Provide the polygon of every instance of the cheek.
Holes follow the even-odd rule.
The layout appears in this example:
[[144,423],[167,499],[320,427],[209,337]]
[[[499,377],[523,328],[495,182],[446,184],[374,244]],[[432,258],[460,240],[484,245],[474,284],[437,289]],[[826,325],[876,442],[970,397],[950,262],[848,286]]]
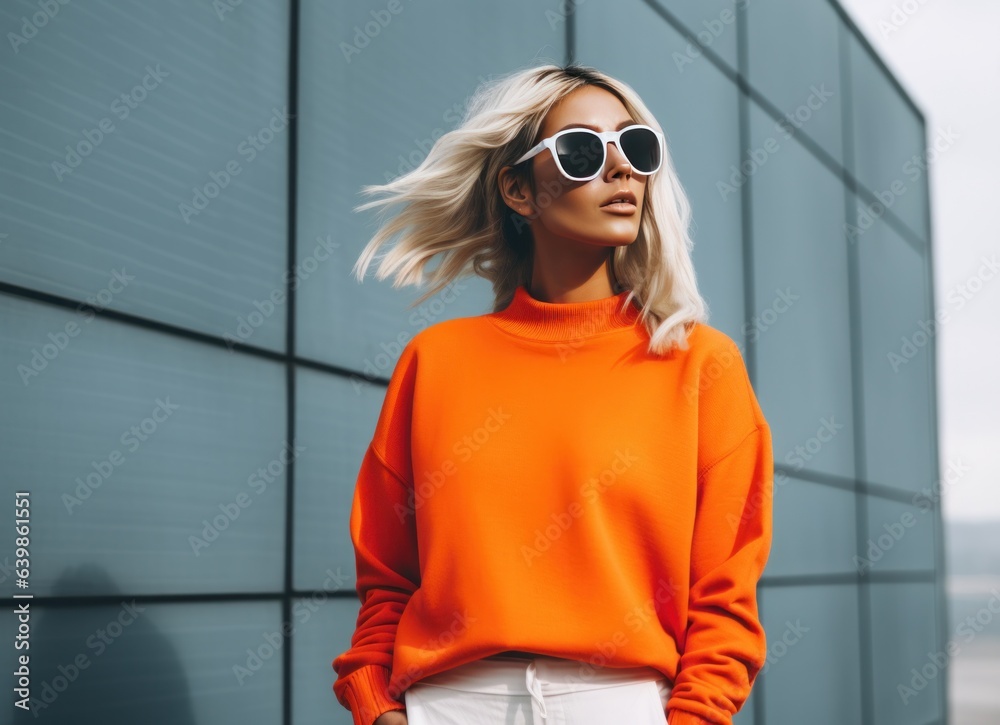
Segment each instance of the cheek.
[[569,223],[573,219],[585,214],[593,214],[600,202],[596,193],[586,185],[568,181],[556,171],[554,176],[549,174],[536,176],[536,204],[539,210],[539,217],[544,221]]
[[579,232],[593,227],[598,212],[595,207],[600,203],[595,201],[585,194],[564,193],[560,196],[551,196],[546,200],[546,204],[540,208],[539,220],[551,232],[565,234],[570,231],[569,236],[577,236],[572,232]]
[[535,183],[536,191],[535,200],[540,212],[543,214],[554,209],[571,208],[579,208],[585,196],[581,183],[569,181],[554,169],[546,168],[544,172],[536,172]]

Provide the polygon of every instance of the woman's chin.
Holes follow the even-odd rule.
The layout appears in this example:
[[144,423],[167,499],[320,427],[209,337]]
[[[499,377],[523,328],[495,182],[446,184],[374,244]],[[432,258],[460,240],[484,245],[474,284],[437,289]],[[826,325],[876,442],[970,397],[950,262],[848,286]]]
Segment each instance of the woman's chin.
[[[607,221],[594,227],[604,232],[594,241],[597,243],[602,243],[608,245],[619,246],[631,244],[636,240],[639,230],[639,225],[628,220],[624,220],[617,223],[607,223]],[[592,228],[591,235],[595,231]]]

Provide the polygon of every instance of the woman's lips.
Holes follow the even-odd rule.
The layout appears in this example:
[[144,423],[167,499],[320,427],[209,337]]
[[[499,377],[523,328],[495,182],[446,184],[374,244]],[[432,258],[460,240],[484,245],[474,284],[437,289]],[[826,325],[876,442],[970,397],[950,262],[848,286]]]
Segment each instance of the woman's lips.
[[629,202],[615,202],[610,204],[606,204],[600,207],[602,210],[619,215],[630,215],[635,213],[636,209],[636,205]]

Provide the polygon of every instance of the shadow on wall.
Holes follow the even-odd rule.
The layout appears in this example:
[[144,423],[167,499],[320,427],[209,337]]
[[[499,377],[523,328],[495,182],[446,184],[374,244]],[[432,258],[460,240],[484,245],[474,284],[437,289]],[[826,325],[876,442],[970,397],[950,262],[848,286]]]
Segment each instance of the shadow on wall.
[[[10,705],[13,711],[7,722],[30,722],[82,725],[194,725],[195,721],[189,686],[174,645],[142,613],[143,606],[134,607],[130,599],[117,604],[32,607],[30,650],[15,650],[15,656],[26,653],[30,656],[30,697],[26,703],[27,711],[15,704]],[[53,588],[53,596],[71,596],[90,590],[104,594],[119,591],[105,569],[92,565],[86,565],[62,572]],[[23,695],[15,691],[13,700],[22,700]]]

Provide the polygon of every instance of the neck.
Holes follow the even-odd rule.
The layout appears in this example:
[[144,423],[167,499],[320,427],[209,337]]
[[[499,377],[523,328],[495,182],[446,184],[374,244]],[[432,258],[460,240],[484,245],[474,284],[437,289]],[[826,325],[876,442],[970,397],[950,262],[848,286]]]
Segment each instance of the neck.
[[493,321],[504,330],[522,337],[551,341],[579,339],[633,328],[639,317],[640,309],[634,300],[624,306],[631,290],[626,290],[611,296],[593,300],[564,303],[544,302],[531,296],[524,284],[515,289],[512,301],[504,310],[491,314]]

